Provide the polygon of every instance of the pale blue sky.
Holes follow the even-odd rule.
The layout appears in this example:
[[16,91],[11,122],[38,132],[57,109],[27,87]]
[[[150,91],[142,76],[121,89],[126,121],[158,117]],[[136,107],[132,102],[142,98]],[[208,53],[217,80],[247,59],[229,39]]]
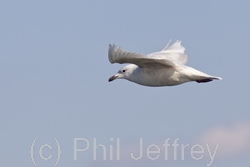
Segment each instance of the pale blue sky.
[[[250,141],[249,132],[250,132],[249,91],[250,82],[248,65],[250,52],[249,48],[250,40],[249,1],[193,1],[83,1],[15,1],[1,0],[0,5],[0,109],[1,113],[0,124],[0,166],[33,166],[30,155],[30,148],[33,141],[37,138],[34,149],[34,157],[38,166],[54,166],[57,153],[55,137],[61,145],[62,154],[57,167],[76,166],[92,166],[96,167],[109,166],[148,166],[197,167],[205,166],[209,161],[208,157],[196,161],[191,158],[189,152],[185,153],[187,160],[170,160],[166,161],[161,158],[155,161],[145,160],[136,161],[129,159],[129,152],[139,149],[139,137],[143,138],[146,144],[163,144],[166,138],[176,139],[180,138],[179,143],[195,145],[201,137],[211,133],[219,129],[220,138],[227,141],[227,136],[234,136],[229,140],[234,143],[241,142],[232,150],[228,150],[233,154],[216,156],[212,165],[214,167],[225,166],[229,167],[240,166],[248,166],[250,153],[249,145],[245,145],[244,141]],[[179,86],[155,88],[141,86],[124,80],[118,80],[108,84],[108,78],[117,72],[123,65],[109,63],[107,53],[109,43],[119,45],[125,50],[138,52],[146,54],[162,49],[170,39],[175,40],[181,40],[188,56],[188,65],[209,74],[222,77],[223,81],[214,81],[206,84],[188,83]],[[99,151],[99,159],[94,162],[91,149],[78,154],[79,158],[74,161],[74,138],[85,138],[89,140],[91,148],[96,137],[98,144],[111,145],[110,138],[120,138],[122,156],[120,161],[102,161]],[[50,160],[44,161],[39,156],[39,147],[46,143],[52,145],[54,150],[44,149],[44,156],[54,155]]]

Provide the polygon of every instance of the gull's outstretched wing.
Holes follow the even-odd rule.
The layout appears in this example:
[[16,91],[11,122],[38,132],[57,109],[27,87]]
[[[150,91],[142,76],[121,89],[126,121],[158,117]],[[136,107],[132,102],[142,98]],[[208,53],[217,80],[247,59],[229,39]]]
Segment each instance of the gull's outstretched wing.
[[166,59],[172,62],[177,65],[178,64],[185,64],[187,61],[187,55],[184,53],[185,49],[181,44],[181,41],[177,41],[172,45],[169,47],[170,40],[167,45],[161,51],[152,53],[146,56],[148,56],[149,57],[162,59]]
[[170,61],[169,60],[156,57],[149,57],[139,53],[129,52],[123,50],[115,45],[109,45],[108,55],[110,63],[121,63],[119,64],[128,63],[135,64],[142,68],[145,67],[163,68],[166,67],[173,67],[176,65]]

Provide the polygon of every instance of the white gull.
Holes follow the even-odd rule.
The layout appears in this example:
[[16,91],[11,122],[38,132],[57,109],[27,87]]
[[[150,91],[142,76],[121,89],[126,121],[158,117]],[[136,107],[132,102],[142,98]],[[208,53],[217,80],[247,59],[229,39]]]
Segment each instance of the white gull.
[[220,77],[212,76],[204,73],[188,66],[184,65],[187,61],[187,55],[184,53],[185,49],[181,44],[181,41],[177,41],[169,47],[170,40],[166,47],[164,47],[162,51],[152,53],[146,56],[142,54],[133,52],[128,52],[123,50],[115,45],[109,45],[108,55],[110,63],[121,63],[119,64],[128,63],[132,63],[120,69],[117,74],[109,78],[108,82],[118,79],[126,79],[130,81],[141,85],[154,87],[159,86],[172,86],[181,84],[186,82],[195,81],[199,83],[209,82],[215,79],[220,80],[222,79]]

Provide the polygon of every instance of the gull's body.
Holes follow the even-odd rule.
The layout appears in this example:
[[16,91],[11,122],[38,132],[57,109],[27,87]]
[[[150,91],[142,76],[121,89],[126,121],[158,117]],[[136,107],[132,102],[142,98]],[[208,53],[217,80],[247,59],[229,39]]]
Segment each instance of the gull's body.
[[214,79],[222,80],[220,79],[222,78],[209,75],[187,66],[183,64],[185,64],[187,60],[187,56],[184,52],[185,48],[182,46],[180,41],[176,41],[172,46],[168,47],[168,45],[161,51],[150,54],[146,56],[142,55],[142,54],[124,51],[121,48],[114,45],[109,45],[109,50],[108,54],[110,63],[121,63],[119,64],[127,63],[131,63],[118,71],[118,73],[111,77],[109,81],[120,78],[129,80],[138,84],[146,86],[172,86],[181,84],[187,82],[191,81],[195,81],[199,83],[212,81]]

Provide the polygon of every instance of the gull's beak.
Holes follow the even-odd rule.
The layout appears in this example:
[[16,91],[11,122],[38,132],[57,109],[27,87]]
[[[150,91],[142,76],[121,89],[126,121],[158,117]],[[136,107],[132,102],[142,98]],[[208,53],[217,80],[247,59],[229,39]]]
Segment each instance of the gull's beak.
[[110,77],[108,81],[110,82],[118,78],[121,78],[121,75],[118,73],[114,75],[115,76]]
[[116,79],[117,77],[118,79],[118,75],[113,75],[115,76],[110,77],[108,81],[110,82]]

